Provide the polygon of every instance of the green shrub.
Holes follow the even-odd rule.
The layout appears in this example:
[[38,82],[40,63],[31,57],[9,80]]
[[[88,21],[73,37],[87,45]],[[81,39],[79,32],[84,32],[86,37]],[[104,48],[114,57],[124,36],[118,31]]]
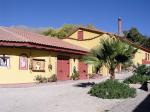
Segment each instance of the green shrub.
[[100,97],[98,98],[111,99],[118,99],[122,98],[135,97],[136,93],[136,89],[132,88],[131,88],[126,84],[119,82],[116,80],[110,80],[110,79],[106,81],[98,84],[96,84],[92,87],[88,93],[92,95],[93,96]]
[[57,78],[55,74],[53,75],[52,76],[48,78],[48,82],[56,82],[57,80]]
[[35,75],[35,80],[40,83],[44,83],[48,82],[47,78],[45,77],[40,76],[42,75],[37,75],[36,77]]
[[134,73],[142,75],[148,75],[149,70],[150,72],[150,67],[145,66],[147,65],[142,65],[138,64],[136,70],[135,68]]
[[71,79],[74,80],[78,80],[79,78],[79,72],[77,71],[74,73],[72,73]]
[[129,85],[129,83],[133,84],[140,83],[142,84],[147,81],[150,80],[150,76],[143,75],[137,74],[135,74],[129,77],[124,80],[124,83],[128,83]]
[[79,78],[79,73],[80,72],[76,71],[76,67],[74,67],[72,75],[70,78],[70,79],[74,80],[78,80]]
[[150,80],[150,67],[145,66],[147,65],[141,65],[139,63],[134,71],[134,75],[131,76],[124,80],[124,83],[129,83],[133,84],[140,83],[142,84],[147,81]]
[[43,83],[52,82],[56,82],[57,80],[57,78],[55,74],[50,77],[46,77],[39,75],[35,76],[35,80],[39,83]]

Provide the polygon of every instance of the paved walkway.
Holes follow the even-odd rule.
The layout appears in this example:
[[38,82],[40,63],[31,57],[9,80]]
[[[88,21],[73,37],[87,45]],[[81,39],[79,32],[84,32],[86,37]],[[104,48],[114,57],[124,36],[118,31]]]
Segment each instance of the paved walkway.
[[[113,110],[117,109],[118,105],[126,102],[128,100],[111,100],[98,98],[91,96],[87,94],[88,90],[89,92],[90,86],[84,86],[85,83],[88,83],[85,85],[91,85],[93,81],[94,82],[99,82],[108,79],[108,77],[103,77],[102,79],[84,80],[75,81],[61,82],[49,84],[39,85],[23,88],[25,87],[19,88],[0,88],[0,112],[103,112],[106,110]],[[122,79],[130,75],[131,74],[127,73],[126,74],[118,75],[117,75],[116,79]],[[142,97],[141,100],[143,99]]]

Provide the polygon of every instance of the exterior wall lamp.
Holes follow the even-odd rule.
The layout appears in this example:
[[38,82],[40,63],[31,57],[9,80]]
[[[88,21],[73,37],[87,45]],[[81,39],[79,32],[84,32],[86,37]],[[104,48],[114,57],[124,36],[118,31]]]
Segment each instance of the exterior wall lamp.
[[50,63],[48,66],[49,71],[50,70],[52,70],[52,65]]
[[74,64],[75,62],[75,58],[73,58]]
[[4,63],[5,61],[6,63],[6,57],[4,53],[2,57]]

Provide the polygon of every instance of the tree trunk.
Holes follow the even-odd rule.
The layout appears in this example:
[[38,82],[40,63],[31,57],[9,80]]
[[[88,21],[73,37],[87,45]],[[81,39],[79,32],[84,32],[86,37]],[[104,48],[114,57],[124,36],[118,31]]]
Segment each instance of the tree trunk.
[[114,80],[115,78],[115,70],[114,69],[110,69],[109,71],[110,75],[110,79]]

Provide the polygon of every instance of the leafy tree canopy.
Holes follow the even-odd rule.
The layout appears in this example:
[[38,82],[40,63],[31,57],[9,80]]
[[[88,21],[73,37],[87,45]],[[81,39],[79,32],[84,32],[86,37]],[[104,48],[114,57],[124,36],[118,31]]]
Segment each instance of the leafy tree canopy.
[[142,45],[142,46],[147,48],[150,49],[150,37],[145,36],[139,32],[137,28],[133,27],[129,30],[128,31],[124,31],[124,33],[126,37],[127,38],[133,42],[137,44]]
[[45,34],[43,35],[53,37],[60,38],[61,39],[66,37],[66,36],[74,31],[74,30],[79,26],[70,24],[66,24],[61,27],[57,29],[51,28],[49,28],[42,32],[42,34]]
[[[43,35],[53,37],[60,38],[61,39],[66,38],[66,36],[74,32],[78,27],[82,26],[84,25],[78,25],[70,24],[66,24],[61,27],[57,29],[51,28],[49,28],[42,32]],[[90,24],[88,24],[87,27],[88,28],[94,29],[96,27],[94,25]]]
[[89,24],[88,23],[87,28],[92,29],[96,29],[96,28],[93,24]]
[[149,50],[150,48],[150,38],[146,39],[146,41],[144,43],[144,47],[148,48]]

